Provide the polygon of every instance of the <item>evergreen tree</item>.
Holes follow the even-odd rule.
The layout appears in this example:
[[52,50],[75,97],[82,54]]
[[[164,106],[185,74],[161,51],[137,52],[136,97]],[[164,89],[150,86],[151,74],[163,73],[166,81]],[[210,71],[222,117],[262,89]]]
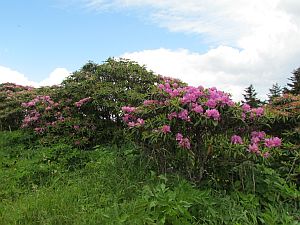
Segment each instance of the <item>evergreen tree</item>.
[[282,92],[282,89],[278,83],[276,83],[271,86],[273,87],[269,89],[269,95],[268,93],[269,101],[272,101],[273,98],[280,97]]
[[245,101],[243,101],[243,103],[247,103],[248,104],[252,107],[256,107],[260,106],[262,102],[256,97],[257,95],[257,94],[252,84],[244,90],[245,92],[245,94],[243,94]]
[[300,94],[300,66],[299,68],[295,70],[291,73],[294,75],[290,78],[288,79],[293,82],[292,83],[288,83],[287,86],[291,89],[285,88],[284,91],[286,93],[290,93],[296,95]]

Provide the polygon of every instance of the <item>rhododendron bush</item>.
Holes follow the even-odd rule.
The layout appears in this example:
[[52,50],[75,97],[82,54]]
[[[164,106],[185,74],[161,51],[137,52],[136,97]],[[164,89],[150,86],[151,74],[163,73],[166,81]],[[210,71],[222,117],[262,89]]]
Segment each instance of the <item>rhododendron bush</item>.
[[274,134],[278,134],[283,133],[286,138],[290,141],[295,144],[300,144],[300,95],[284,94],[283,96],[275,98],[271,101],[269,105],[267,105],[267,110],[273,120],[271,122],[271,130]]
[[19,128],[23,118],[23,113],[21,105],[22,102],[27,101],[33,98],[36,94],[36,89],[32,88],[33,87],[19,85],[12,83],[4,83],[0,85],[0,130],[10,130]]
[[90,138],[95,130],[95,126],[89,120],[84,113],[86,108],[87,103],[91,102],[93,100],[88,97],[75,102],[71,99],[64,99],[62,98],[58,101],[54,100],[51,96],[47,95],[43,96],[36,96],[32,101],[21,103],[24,110],[25,116],[21,127],[24,129],[30,130],[41,137],[45,137],[54,141],[66,138],[68,143],[73,144],[79,147],[86,145],[91,144],[92,140]]
[[[251,108],[248,104],[240,105],[235,103],[231,100],[230,95],[214,88],[195,87],[182,85],[179,80],[168,78],[162,78],[161,82],[153,92],[150,99],[145,100],[143,104],[137,107],[125,106],[122,108],[124,121],[128,126],[129,131],[132,137],[145,153],[151,158],[156,160],[158,166],[162,171],[171,170],[176,170],[184,173],[189,177],[200,181],[204,175],[208,173],[209,164],[220,159],[225,160],[243,160],[247,159],[252,161],[261,160],[268,158],[272,155],[272,151],[281,145],[281,139],[277,137],[268,137],[266,133],[260,130],[261,125],[265,123],[264,112],[264,108]],[[226,151],[226,158],[224,155]]]
[[68,142],[77,146],[86,147],[111,142],[117,143],[123,141],[123,130],[124,126],[120,112],[123,104],[139,105],[149,93],[153,86],[158,80],[157,76],[135,63],[127,60],[119,60],[109,59],[103,64],[99,65],[91,62],[86,64],[79,70],[75,72],[63,82],[61,86],[53,88],[48,94],[39,96],[23,104],[24,111],[26,115],[24,119],[22,127],[30,130],[41,136],[49,136],[49,140],[64,139]]

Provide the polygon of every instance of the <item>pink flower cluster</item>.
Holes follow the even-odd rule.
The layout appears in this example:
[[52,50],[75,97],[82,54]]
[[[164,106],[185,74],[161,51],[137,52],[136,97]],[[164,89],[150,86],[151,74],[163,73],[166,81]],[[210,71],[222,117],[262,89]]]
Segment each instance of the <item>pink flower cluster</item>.
[[265,139],[265,146],[268,148],[278,147],[281,146],[281,139],[277,137],[272,137],[274,138]]
[[262,117],[264,114],[264,108],[260,107],[256,108],[251,108],[251,106],[246,103],[242,105],[242,111],[243,109],[242,118],[244,119],[246,118],[246,114],[249,113],[250,113],[250,118],[252,119],[256,117]]
[[51,107],[54,103],[54,102],[51,98],[50,96],[38,96],[36,97],[32,100],[31,101],[22,103],[21,106],[25,108],[29,108],[34,107],[37,103],[41,102],[41,103],[50,105]]
[[234,144],[243,144],[243,141],[241,137],[237,135],[233,135],[231,138],[231,143]]
[[34,130],[37,134],[41,134],[46,130],[44,128],[36,127],[38,128],[34,128]]
[[259,108],[255,108],[251,110],[251,113],[250,118],[252,118],[256,116],[256,117],[260,117],[264,115],[264,109],[261,107],[257,107]]
[[21,126],[23,128],[27,127],[33,123],[33,122],[37,122],[39,120],[40,116],[41,116],[39,112],[38,113],[35,109],[30,111],[29,111],[27,115],[24,117],[23,122]]
[[215,120],[220,120],[220,114],[218,110],[216,109],[208,109],[207,111],[206,109],[205,115],[209,118],[213,118]]
[[[41,116],[41,113],[37,111],[36,105],[39,104],[43,105],[45,109],[45,111],[49,111],[50,110],[54,107],[57,107],[57,103],[56,103],[52,100],[50,96],[36,96],[34,99],[28,102],[25,102],[20,105],[25,108],[26,108],[26,114],[23,120],[23,122],[21,126],[23,128],[28,127],[34,123],[38,123],[39,120]],[[37,133],[43,133],[38,130]]]
[[169,125],[163,125],[161,129],[161,131],[165,134],[166,134],[171,132],[171,130]]
[[177,133],[176,136],[176,140],[177,140],[179,145],[181,148],[190,149],[191,147],[190,140],[188,138],[184,138],[182,134],[181,133]]
[[138,118],[135,123],[134,121],[128,122],[128,126],[131,127],[139,127],[144,125],[145,123],[145,121],[143,119],[139,118]]
[[183,107],[187,106],[188,109],[183,109],[180,113],[173,112],[168,115],[168,119],[171,120],[174,118],[179,118],[186,121],[190,121],[189,110],[198,114],[205,114],[206,118],[210,118],[214,120],[220,120],[221,116],[217,107],[223,107],[227,106],[231,107],[236,104],[230,99],[230,95],[224,92],[219,91],[215,88],[205,89],[201,86],[197,87],[188,86],[184,87],[178,87],[178,83],[171,83],[174,82],[170,79],[165,79],[165,84],[159,84],[158,87],[162,92],[168,94],[170,98],[178,97]]
[[78,106],[78,108],[82,106],[84,104],[90,101],[91,101],[92,98],[90,97],[86,97],[88,98],[84,98],[80,100],[79,101],[74,103],[77,108]]
[[137,117],[131,114],[137,111],[135,107],[125,106],[121,108],[122,110],[125,114],[123,116],[123,121],[130,127],[139,127],[144,125],[145,123],[145,121],[141,118],[135,118]]
[[185,109],[183,110],[182,111],[178,113],[177,117],[185,121],[186,121],[190,122],[190,118],[188,114],[188,110]]
[[121,108],[124,113],[131,113],[136,111],[136,107],[125,106]]
[[[238,113],[242,112],[242,118],[248,118],[253,119],[264,115],[264,110],[262,107],[252,108],[248,104],[244,104],[240,107],[231,100],[230,95],[215,88],[206,89],[201,86],[197,87],[187,86],[181,86],[176,82],[170,78],[165,78],[161,84],[158,84],[158,93],[154,95],[157,100],[145,100],[142,107],[138,108],[127,106],[121,107],[124,113],[123,120],[127,123],[129,127],[137,127],[144,125],[145,121],[138,116],[139,112],[144,113],[143,115],[149,115],[150,127],[156,133],[168,134],[175,130],[177,125],[182,127],[181,132],[189,132],[193,129],[190,125],[195,125],[196,129],[203,129],[200,126],[210,126],[200,121],[196,121],[201,119],[208,120],[220,121],[227,125],[226,121],[227,115],[234,119]],[[281,141],[278,137],[266,139],[266,133],[256,131],[251,133],[251,141],[248,147],[248,151],[266,158],[271,154],[266,149],[280,146]],[[181,148],[191,149],[191,141],[197,143],[197,140],[191,139],[193,135],[185,137],[180,133],[176,133],[176,141]],[[244,140],[238,135],[231,136],[231,143],[234,144],[244,145]],[[154,119],[155,128],[151,127],[152,118],[158,112],[158,121]],[[166,116],[172,127],[172,131],[170,126],[165,124],[165,118]],[[150,111],[143,111],[145,108],[150,109],[149,105],[154,109]],[[263,153],[259,150],[263,146]],[[189,123],[183,123],[178,121],[184,121]],[[204,130],[209,128],[204,127]]]
[[248,151],[255,154],[260,155],[265,158],[269,157],[270,155],[269,151],[267,151],[264,153],[261,152],[259,148],[261,143],[264,143],[264,146],[267,148],[281,147],[281,139],[277,137],[269,138],[265,138],[266,136],[265,132],[261,131],[255,131],[251,133],[251,142],[248,147]]
[[[63,112],[58,111],[60,108],[60,104],[53,101],[50,96],[36,96],[32,101],[22,103],[22,105],[25,109],[25,116],[23,120],[23,122],[21,126],[22,128],[31,127],[36,133],[40,134],[45,132],[47,128],[56,126],[57,122],[61,122],[65,121],[65,119],[62,113]],[[44,115],[46,115],[46,120],[44,116]]]

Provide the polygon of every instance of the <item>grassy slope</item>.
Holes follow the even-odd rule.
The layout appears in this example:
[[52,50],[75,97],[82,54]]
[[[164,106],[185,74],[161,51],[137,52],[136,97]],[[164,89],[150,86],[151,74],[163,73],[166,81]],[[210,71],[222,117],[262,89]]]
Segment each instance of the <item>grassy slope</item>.
[[256,195],[237,192],[228,194],[204,189],[197,189],[187,182],[175,176],[173,177],[157,176],[147,167],[148,164],[133,153],[135,149],[127,145],[120,149],[113,147],[99,147],[92,151],[80,151],[63,144],[53,145],[49,147],[41,146],[28,147],[31,139],[20,132],[0,132],[0,224],[111,224],[257,224],[264,220],[266,224],[296,224],[297,212],[283,205],[267,205],[263,210]]

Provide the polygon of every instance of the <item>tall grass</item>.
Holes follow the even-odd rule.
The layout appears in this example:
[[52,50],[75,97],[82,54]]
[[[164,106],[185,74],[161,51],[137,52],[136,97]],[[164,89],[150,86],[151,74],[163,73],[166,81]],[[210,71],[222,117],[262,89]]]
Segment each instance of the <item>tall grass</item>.
[[235,191],[230,192],[213,190],[210,186],[197,187],[175,175],[158,175],[151,171],[151,163],[147,162],[137,153],[135,148],[129,144],[122,147],[110,146],[99,146],[89,151],[75,149],[67,145],[58,143],[50,146],[34,145],[30,136],[19,131],[14,132],[0,132],[0,224],[56,224],[173,224],[284,224],[299,224],[299,215],[297,202],[284,202],[275,205],[276,200],[263,200],[258,194]]

